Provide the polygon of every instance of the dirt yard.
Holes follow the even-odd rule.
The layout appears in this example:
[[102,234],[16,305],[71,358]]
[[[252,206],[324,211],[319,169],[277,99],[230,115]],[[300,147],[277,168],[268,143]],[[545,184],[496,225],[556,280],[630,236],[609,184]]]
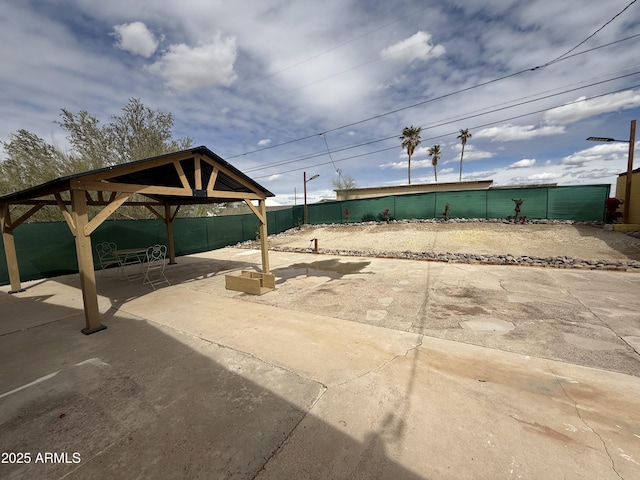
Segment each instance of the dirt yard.
[[516,256],[523,255],[541,257],[566,256],[588,260],[640,260],[640,239],[622,233],[605,230],[601,227],[588,225],[546,224],[530,224],[526,225],[495,223],[472,222],[468,223],[386,223],[340,226],[306,227],[297,232],[270,236],[269,246],[278,247],[309,248],[312,244],[311,239],[318,238],[318,248],[336,250],[399,251],[447,253],[464,253],[484,255],[497,255],[508,254]]

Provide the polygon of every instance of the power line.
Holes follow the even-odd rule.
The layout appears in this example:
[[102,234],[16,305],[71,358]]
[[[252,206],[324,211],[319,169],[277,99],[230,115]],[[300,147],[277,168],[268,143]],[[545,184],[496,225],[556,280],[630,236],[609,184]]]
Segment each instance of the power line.
[[[449,97],[494,83],[529,72],[543,68],[540,66],[536,67],[528,68],[484,82],[420,102],[360,120],[326,130],[322,132],[312,134],[258,149],[227,157],[226,158],[231,159],[287,145],[312,138],[318,135],[329,133],[339,130],[357,125],[386,116]],[[567,54],[561,58],[554,61],[556,63],[603,48],[639,37],[640,33],[631,36],[567,56]]]
[[585,43],[592,38],[623,13],[634,4],[638,0],[632,0],[627,6],[608,21],[585,39],[569,50],[555,59],[541,66],[535,68],[544,68],[559,61],[564,57]]
[[[640,74],[640,70],[631,73],[573,88],[536,98],[516,103],[508,102],[510,105],[489,110],[484,109],[462,117],[457,117],[435,124],[428,124],[420,125],[423,131],[474,118],[532,103],[568,93],[595,86],[628,77]],[[247,173],[272,168],[283,165],[306,160],[318,157],[323,156],[327,153],[321,152],[316,154],[307,155],[273,163],[268,165],[262,165],[244,170]],[[327,152],[332,160],[331,153],[336,153],[373,144],[392,139],[395,139],[397,135],[390,136],[336,149],[330,151],[324,134],[319,134],[325,141]]]
[[[633,86],[593,96],[580,99],[573,102],[566,103],[506,118],[470,127],[470,129],[476,129],[483,128],[505,122],[522,118],[551,110],[562,106],[575,104],[601,97],[607,95],[618,93],[631,89],[640,87],[640,83]],[[280,175],[300,171],[305,169],[327,165],[333,163],[333,164],[361,157],[398,149],[397,145],[355,155],[327,162],[323,162],[283,171],[255,177],[256,179],[265,178],[274,175]],[[423,140],[425,142],[442,138],[449,136],[455,135],[459,132],[457,131],[447,133],[431,137]]]

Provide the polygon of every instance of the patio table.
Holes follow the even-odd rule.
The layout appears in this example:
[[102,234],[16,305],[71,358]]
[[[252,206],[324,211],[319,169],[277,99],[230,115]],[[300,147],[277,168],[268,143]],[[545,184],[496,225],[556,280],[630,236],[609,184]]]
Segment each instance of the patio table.
[[[147,248],[139,248],[120,249],[115,251],[115,255],[119,258],[123,273],[130,280],[137,278],[143,274],[143,263],[146,258]],[[140,266],[140,271],[132,275],[128,274],[125,269],[125,266],[139,264]]]

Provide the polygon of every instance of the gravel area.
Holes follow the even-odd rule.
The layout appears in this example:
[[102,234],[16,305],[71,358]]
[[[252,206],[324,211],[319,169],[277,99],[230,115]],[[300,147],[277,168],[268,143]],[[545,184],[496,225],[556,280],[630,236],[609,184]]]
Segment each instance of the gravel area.
[[[637,236],[605,230],[602,225],[552,221],[539,221],[535,223],[519,224],[497,221],[457,220],[447,221],[405,221],[385,223],[372,222],[359,224],[344,224],[313,226],[294,229],[269,237],[269,246],[272,250],[310,252],[314,244],[311,239],[318,239],[319,253],[345,255],[421,259],[434,261],[541,266],[549,267],[640,271],[640,240]],[[254,242],[245,242],[237,246],[255,248],[258,244]]]

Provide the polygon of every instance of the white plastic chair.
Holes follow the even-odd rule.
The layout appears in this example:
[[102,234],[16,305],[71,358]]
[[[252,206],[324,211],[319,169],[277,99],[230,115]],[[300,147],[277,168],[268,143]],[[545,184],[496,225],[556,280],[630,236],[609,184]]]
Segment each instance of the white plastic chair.
[[103,271],[107,268],[113,266],[117,266],[120,271],[122,271],[122,265],[120,259],[116,253],[117,249],[117,245],[112,242],[105,242],[98,244],[95,248],[99,258],[100,266]]
[[146,265],[144,268],[144,279],[143,284],[150,284],[154,290],[156,285],[164,283],[171,285],[164,273],[164,267],[165,269],[167,246],[157,244],[156,245],[149,247],[146,254]]

